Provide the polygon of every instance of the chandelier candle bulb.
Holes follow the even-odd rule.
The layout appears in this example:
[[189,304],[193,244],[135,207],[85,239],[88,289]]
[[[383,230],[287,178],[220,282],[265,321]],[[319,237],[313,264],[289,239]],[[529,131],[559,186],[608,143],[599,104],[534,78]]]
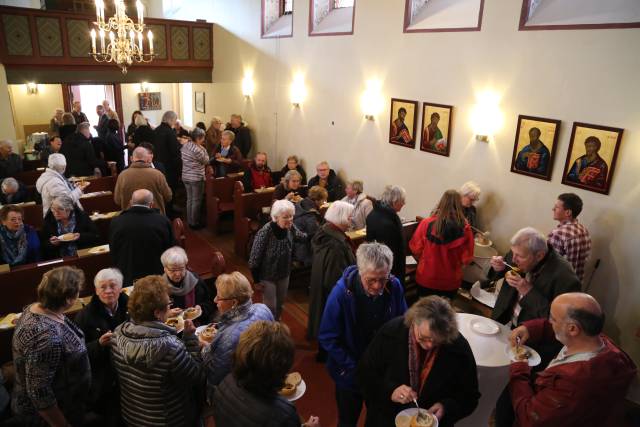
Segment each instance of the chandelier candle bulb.
[[153,44],[153,34],[150,29],[148,32],[148,37],[150,52],[150,53],[152,56],[154,51]]
[[143,51],[143,35],[142,33],[138,33],[139,47],[141,55]]
[[101,53],[103,53],[104,55],[105,49],[105,33],[103,29],[100,29],[100,35],[101,49]]
[[133,50],[135,43],[135,34],[133,30],[130,30],[129,34],[130,38],[130,45]]
[[92,29],[91,31],[92,49],[92,53],[95,54],[96,54],[96,34],[95,29]]
[[136,4],[138,18],[138,22],[141,27],[143,24],[143,8],[144,8],[143,4],[139,1],[137,1]]

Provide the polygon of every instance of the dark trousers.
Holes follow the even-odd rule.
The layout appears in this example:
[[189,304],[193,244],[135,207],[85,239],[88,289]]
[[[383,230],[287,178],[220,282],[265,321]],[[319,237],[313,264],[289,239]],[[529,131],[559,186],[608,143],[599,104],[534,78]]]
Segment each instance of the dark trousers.
[[515,414],[513,408],[508,385],[503,391],[499,397],[496,403],[495,414],[495,427],[512,427],[515,420]]
[[437,290],[428,288],[418,285],[417,288],[417,293],[419,298],[434,295],[446,298],[450,300],[453,300],[457,294],[457,290],[449,291]]
[[363,402],[363,398],[360,393],[350,390],[339,388],[337,385],[335,392],[338,411],[338,427],[357,427],[359,417],[362,410]]

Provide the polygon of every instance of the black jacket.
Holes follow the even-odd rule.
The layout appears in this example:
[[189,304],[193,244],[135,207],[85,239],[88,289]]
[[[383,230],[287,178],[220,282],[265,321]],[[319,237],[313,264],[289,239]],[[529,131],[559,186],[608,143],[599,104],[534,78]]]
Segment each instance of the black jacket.
[[[215,295],[211,295],[211,293],[205,282],[195,273],[191,271],[187,271],[187,274],[192,274],[197,279],[197,283],[192,292],[194,292],[194,305],[200,305],[202,312],[201,316],[193,321],[197,326],[204,325],[209,323],[213,320],[213,316],[216,311],[216,307],[213,301]],[[187,308],[185,301],[185,296],[180,296],[171,292],[172,306],[174,308]],[[170,284],[176,286],[175,282]]]
[[134,145],[137,147],[143,142],[154,143],[155,137],[154,131],[152,130],[150,126],[146,125],[147,126],[141,126],[136,128],[132,135]]
[[134,206],[124,211],[112,220],[109,231],[110,253],[116,267],[120,269],[124,277],[124,286],[130,286],[135,279],[153,274],[162,274],[164,270],[160,260],[161,254],[167,249],[175,244],[171,223],[167,217],[161,214],[157,210],[141,206]]
[[23,171],[23,165],[22,158],[18,155],[12,152],[6,159],[0,158],[0,180],[9,177],[15,177],[19,173]]
[[67,125],[64,125],[60,126],[59,131],[59,136],[64,142],[64,140],[67,136],[71,135],[76,132],[77,126],[77,124],[71,124]]
[[154,129],[154,138],[152,142],[154,146],[154,158],[165,165],[167,181],[170,187],[174,189],[178,182],[178,178],[180,173],[181,158],[180,151],[180,146],[176,136],[175,130],[166,123],[162,122],[159,126]]
[[126,146],[123,143],[118,133],[114,133],[110,131],[107,135],[105,142],[104,149],[104,161],[115,161],[118,173],[124,169],[124,151],[126,150]]
[[232,131],[235,135],[233,145],[237,147],[244,158],[248,158],[248,156],[251,150],[252,144],[251,134],[249,128],[243,124],[238,128],[234,128],[229,124],[227,124],[226,129]]
[[404,286],[406,261],[406,243],[404,237],[402,224],[400,218],[394,210],[386,205],[376,201],[373,205],[373,209],[366,219],[366,241],[371,242],[375,241],[386,245],[393,251],[393,267],[391,273],[397,277]]
[[[76,206],[74,209],[74,213],[76,224],[73,232],[81,234],[79,239],[75,242],[77,249],[82,249],[89,248],[99,243],[100,235],[96,225],[87,214]],[[43,259],[53,259],[61,256],[60,249],[69,243],[62,242],[57,246],[52,245],[49,240],[53,236],[58,236],[57,222],[50,209],[44,218],[40,234],[41,246],[43,255]]]
[[26,187],[22,182],[18,181],[18,191],[12,196],[10,201],[6,194],[0,190],[0,205],[11,204],[15,204],[19,203],[28,202],[29,194]]
[[[345,195],[344,190],[344,186],[341,180],[336,174],[333,169],[330,169],[328,179],[328,183],[326,189],[328,193],[328,201],[331,202],[342,199]],[[308,180],[308,187],[310,188],[314,186],[319,185],[320,179],[317,175]]]
[[[391,401],[391,394],[399,385],[411,385],[408,364],[409,329],[405,326],[403,317],[398,317],[388,322],[380,329],[360,360],[357,372],[358,381],[367,403],[367,427],[384,427],[393,426],[396,414],[406,408],[414,407],[413,402],[409,405],[401,405]],[[441,345],[437,356],[417,401],[421,408],[429,408],[436,403],[443,403],[445,416],[439,423],[439,427],[451,427],[459,420],[471,414],[477,406],[480,395],[478,384],[476,363],[471,349],[466,339],[460,333],[453,343]]]
[[74,321],[83,330],[91,366],[92,378],[89,400],[90,404],[97,405],[109,398],[111,394],[117,393],[116,374],[111,362],[110,346],[100,346],[98,339],[107,332],[113,332],[116,327],[129,319],[127,308],[128,298],[125,293],[121,293],[118,299],[118,306],[113,316],[109,315],[104,305],[96,295],[92,297],[91,301],[76,315]]
[[65,174],[67,177],[72,176],[89,176],[94,174],[94,169],[99,166],[91,139],[87,139],[80,133],[75,133],[68,136],[63,142],[60,151],[66,158],[67,165]]

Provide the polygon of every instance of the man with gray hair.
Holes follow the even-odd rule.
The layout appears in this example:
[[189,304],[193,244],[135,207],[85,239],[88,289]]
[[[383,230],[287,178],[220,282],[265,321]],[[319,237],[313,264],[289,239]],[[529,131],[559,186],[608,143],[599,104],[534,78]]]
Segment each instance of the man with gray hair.
[[11,140],[0,140],[0,180],[9,177],[14,177],[23,170],[22,158],[13,152],[13,146]]
[[331,202],[341,199],[344,195],[344,186],[342,180],[337,175],[335,171],[331,169],[327,161],[323,161],[317,164],[316,169],[317,175],[308,180],[308,188],[318,185],[326,189],[329,195],[328,201]]
[[15,178],[10,177],[4,179],[1,184],[0,199],[0,205],[13,204],[22,203],[27,201],[28,197],[27,190],[23,183],[18,182]]
[[365,243],[360,245],[356,253],[357,265],[347,267],[329,295],[322,318],[318,337],[319,343],[328,353],[327,368],[336,385],[336,399],[339,417],[338,426],[356,426],[363,406],[363,397],[356,383],[355,373],[358,362],[379,328],[388,321],[404,314],[407,309],[403,288],[398,279],[390,274],[394,256],[388,247],[379,243]]
[[92,175],[101,176],[101,172],[99,167],[99,163],[94,150],[90,128],[90,124],[87,122],[78,124],[76,133],[70,135],[64,139],[60,151],[65,157],[67,162],[67,167],[66,172],[67,176],[88,176]]
[[528,320],[548,317],[551,301],[557,296],[564,293],[580,291],[580,282],[570,264],[554,250],[542,233],[531,227],[527,227],[518,231],[511,239],[511,249],[504,258],[500,256],[493,257],[490,263],[492,268],[489,272],[489,278],[495,280],[504,277],[504,283],[500,290],[492,315],[493,319],[505,324],[511,323],[513,328]]
[[[163,164],[166,170],[166,179],[169,186],[174,193],[177,189],[181,164],[181,159],[180,150],[181,144],[178,139],[174,127],[178,118],[176,112],[168,110],[162,115],[162,123],[153,130],[154,137],[152,142],[154,146],[154,155],[155,159]],[[169,216],[171,217],[175,216],[171,203],[167,203],[166,209]]]

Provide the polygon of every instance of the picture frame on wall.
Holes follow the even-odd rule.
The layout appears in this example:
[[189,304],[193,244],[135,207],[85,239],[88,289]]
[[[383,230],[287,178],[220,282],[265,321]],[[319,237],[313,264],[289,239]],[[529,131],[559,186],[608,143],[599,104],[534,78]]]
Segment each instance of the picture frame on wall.
[[138,93],[139,103],[139,107],[140,111],[162,110],[161,99],[161,92],[142,92]]
[[420,149],[422,151],[449,157],[450,153],[451,120],[453,107],[449,105],[430,103],[424,102],[422,113],[422,127]]
[[196,90],[194,98],[195,106],[195,110],[196,112],[205,113],[205,93],[203,92],[197,92]]
[[545,180],[551,180],[553,165],[561,122],[560,120],[523,115],[519,115],[517,126],[511,165],[511,172]]
[[389,135],[389,143],[409,148],[415,148],[417,123],[418,101],[406,100],[402,99],[392,98],[391,103],[390,128]]
[[610,188],[624,129],[605,126],[574,122],[562,180],[563,184],[603,194],[609,194]]

